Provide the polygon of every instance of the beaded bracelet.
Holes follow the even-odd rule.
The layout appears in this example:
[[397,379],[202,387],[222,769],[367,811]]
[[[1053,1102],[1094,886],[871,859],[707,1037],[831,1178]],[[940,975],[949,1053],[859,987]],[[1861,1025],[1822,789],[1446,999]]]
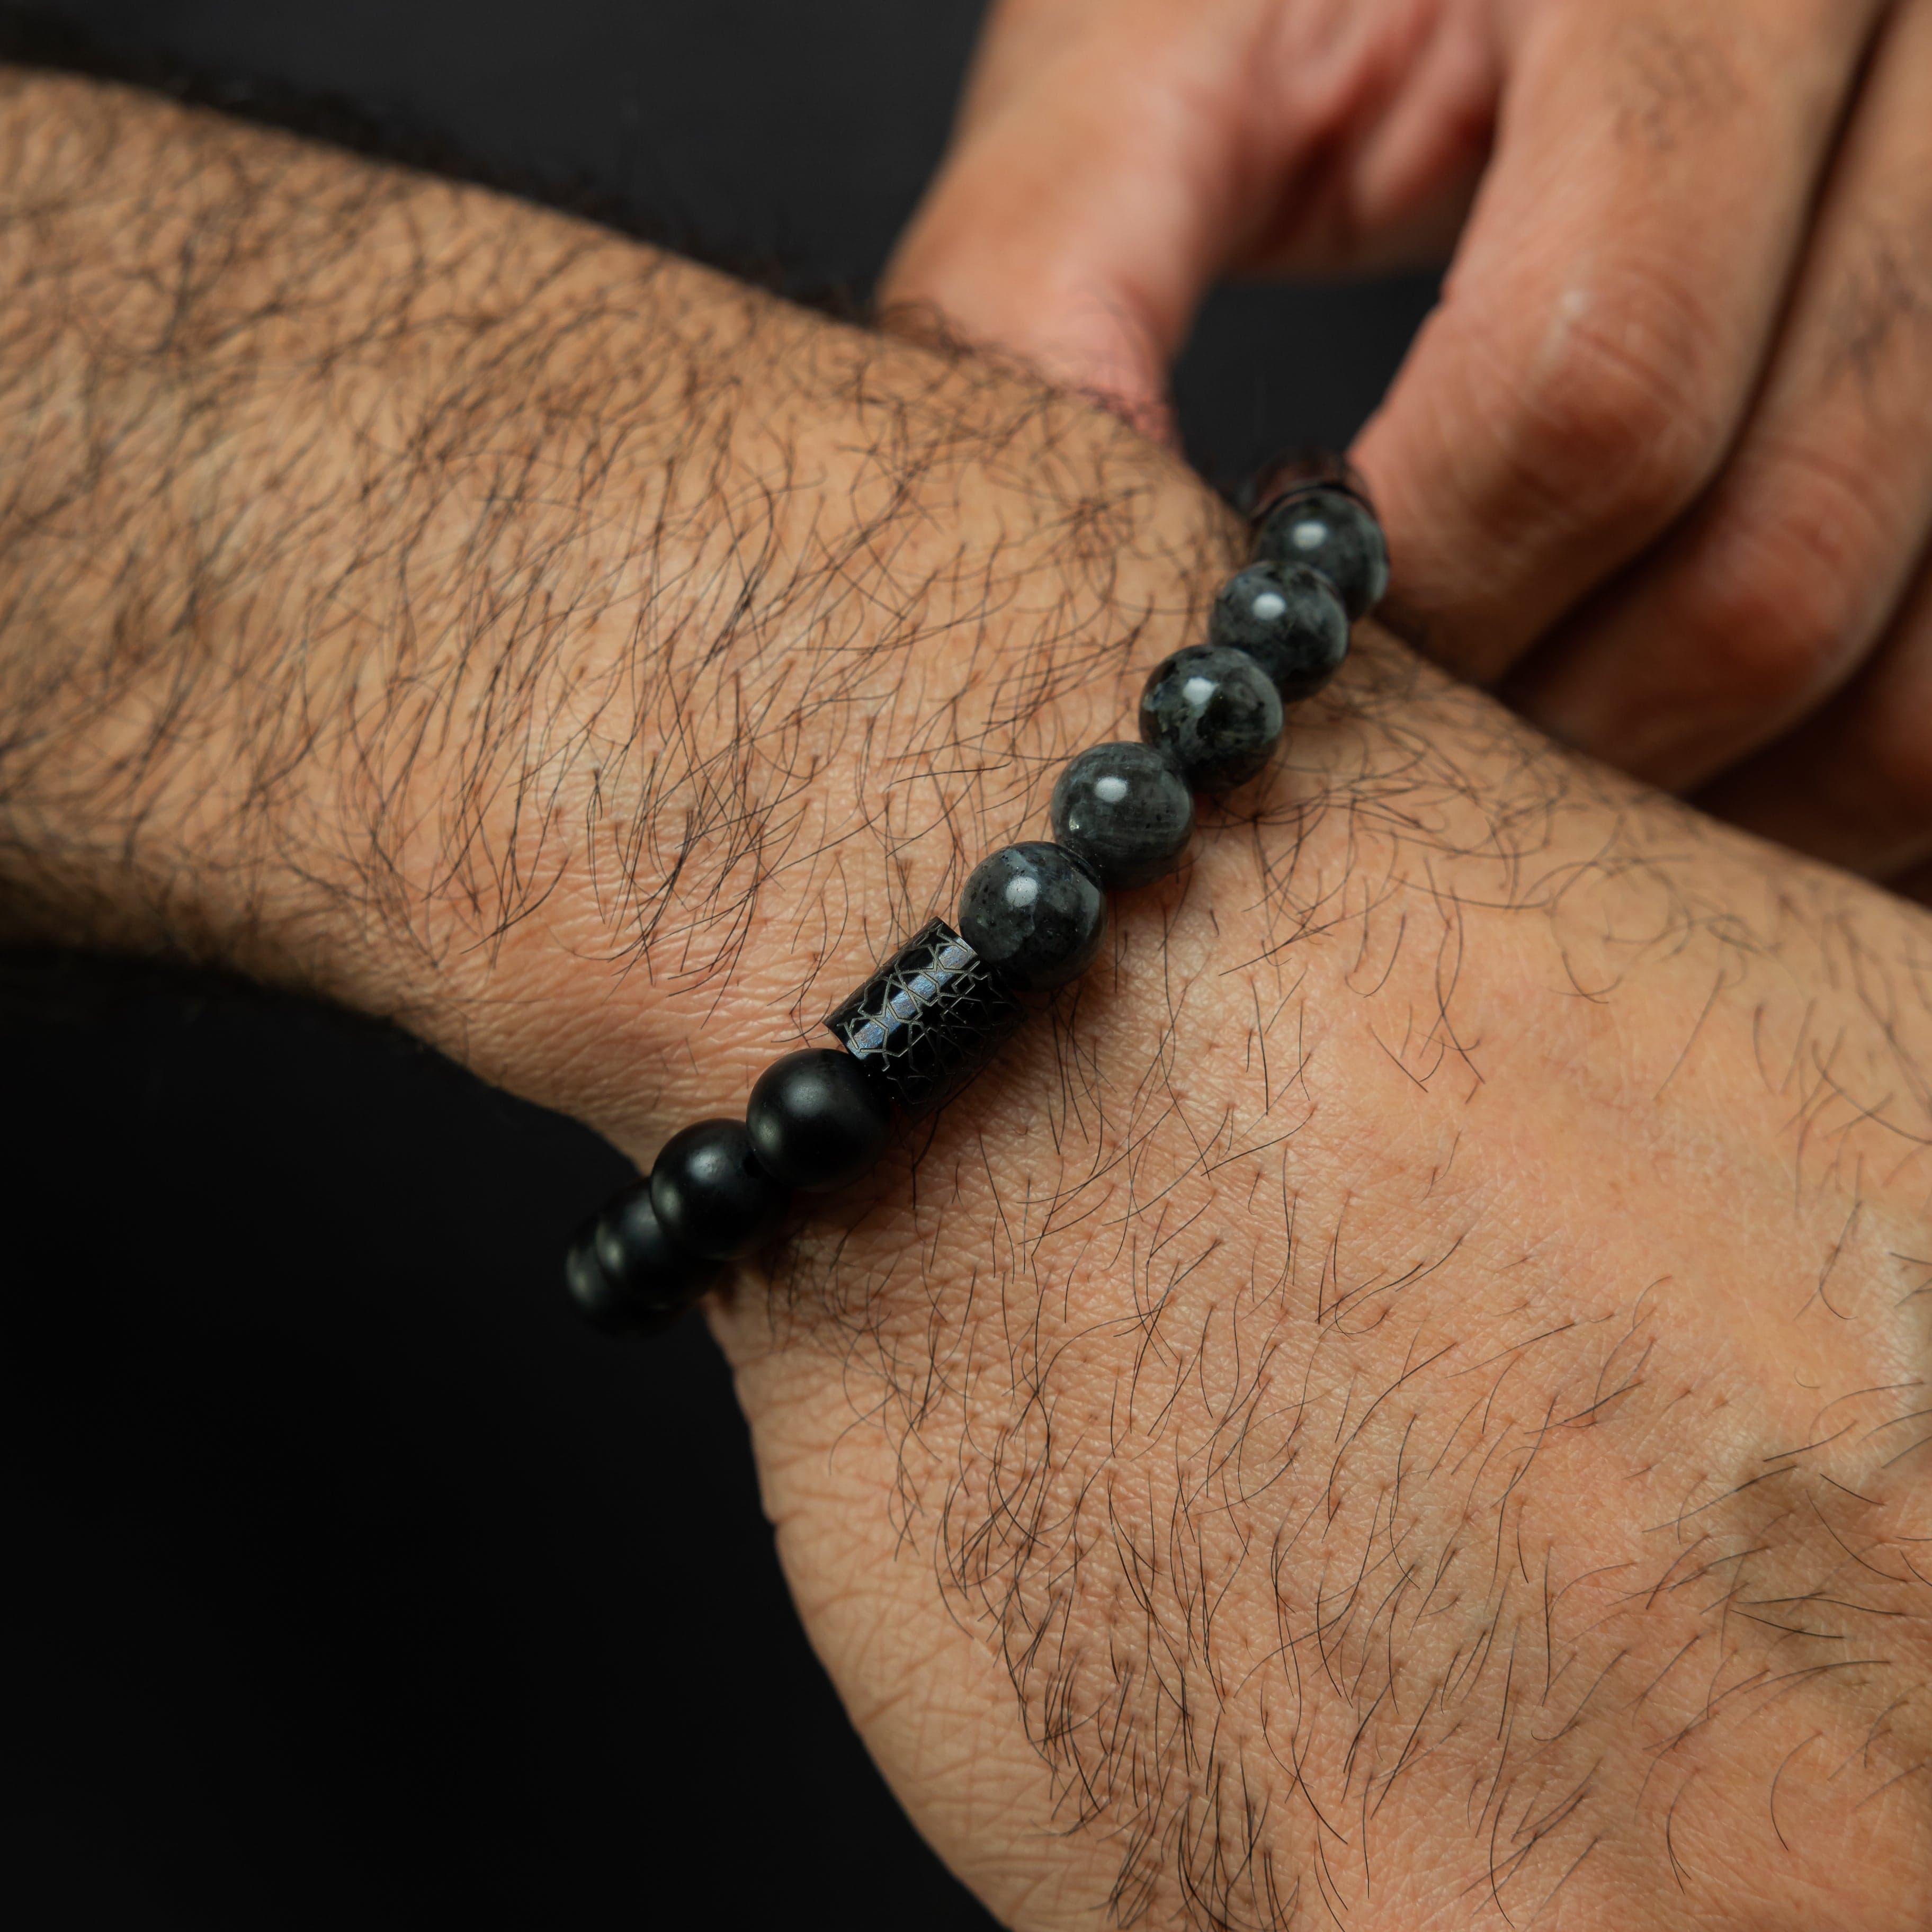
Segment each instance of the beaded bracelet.
[[1352,623],[1380,602],[1389,580],[1387,545],[1368,499],[1353,474],[1334,458],[1293,458],[1267,472],[1252,494],[1252,561],[1223,586],[1212,608],[1207,643],[1176,651],[1150,673],[1139,703],[1139,741],[1103,743],[1078,754],[1060,776],[1051,798],[1052,841],[1016,843],[993,854],[968,876],[954,928],[934,918],[826,1018],[839,1047],[796,1051],[767,1067],[752,1089],[744,1120],[710,1119],[684,1128],[664,1146],[649,1174],[614,1197],[572,1240],[565,1282],[578,1312],[607,1334],[661,1333],[716,1282],[729,1262],[755,1252],[776,1232],[794,1192],[830,1192],[856,1181],[878,1160],[890,1141],[893,1109],[914,1120],[932,1113],[975,1078],[1027,1016],[1017,994],[1053,990],[1079,976],[1098,952],[1106,928],[1106,893],[1149,885],[1178,868],[1194,830],[1194,792],[1212,795],[1246,782],[1264,769],[1282,734],[1285,707],[1324,686],[1346,658]]

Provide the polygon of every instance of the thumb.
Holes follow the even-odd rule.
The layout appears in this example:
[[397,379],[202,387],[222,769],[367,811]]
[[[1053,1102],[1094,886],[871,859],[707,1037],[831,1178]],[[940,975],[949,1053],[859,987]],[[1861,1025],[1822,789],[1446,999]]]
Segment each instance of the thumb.
[[928,310],[970,340],[1020,355],[1057,385],[1092,392],[1150,434],[1172,437],[1166,378],[1206,286],[1238,245],[1256,160],[1250,54],[1269,9],[1250,0],[1218,7],[1066,4],[1008,4],[995,12],[952,150],[890,264],[880,293],[885,312]]

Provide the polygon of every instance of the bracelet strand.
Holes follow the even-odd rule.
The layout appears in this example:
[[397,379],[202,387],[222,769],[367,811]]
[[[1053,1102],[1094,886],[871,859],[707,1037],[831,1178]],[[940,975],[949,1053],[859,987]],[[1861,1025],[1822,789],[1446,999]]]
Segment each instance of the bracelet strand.
[[830,1192],[861,1178],[889,1145],[894,1112],[916,1120],[944,1106],[980,1073],[1028,1016],[1019,993],[1050,992],[1080,976],[1102,947],[1109,894],[1153,884],[1180,866],[1194,831],[1196,793],[1215,796],[1258,776],[1273,756],[1284,730],[1284,708],[1322,689],[1346,660],[1352,624],[1381,602],[1389,579],[1387,544],[1368,498],[1352,472],[1333,458],[1294,458],[1267,471],[1251,494],[1252,561],[1223,585],[1212,608],[1207,643],[1177,650],[1150,673],[1138,705],[1139,740],[1102,743],[1078,754],[1062,772],[1051,797],[1052,838],[1001,848],[968,875],[953,926],[933,919],[826,1018],[838,1047],[795,1051],[768,1066],[754,1086],[743,1120],[709,1119],[684,1128],[664,1144],[648,1174],[615,1196],[574,1234],[566,1254],[565,1284],[577,1311],[604,1333],[661,1334],[718,1280],[730,1262],[754,1253],[774,1235],[795,1193]]

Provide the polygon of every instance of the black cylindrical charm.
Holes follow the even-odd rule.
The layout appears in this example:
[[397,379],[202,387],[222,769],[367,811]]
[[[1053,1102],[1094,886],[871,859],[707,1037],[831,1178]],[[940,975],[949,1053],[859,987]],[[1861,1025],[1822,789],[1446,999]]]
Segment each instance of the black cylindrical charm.
[[998,981],[971,946],[942,920],[934,920],[827,1018],[825,1024],[898,1106],[914,1117],[931,1112],[964,1088],[984,1066],[1024,1018],[1024,1010]]

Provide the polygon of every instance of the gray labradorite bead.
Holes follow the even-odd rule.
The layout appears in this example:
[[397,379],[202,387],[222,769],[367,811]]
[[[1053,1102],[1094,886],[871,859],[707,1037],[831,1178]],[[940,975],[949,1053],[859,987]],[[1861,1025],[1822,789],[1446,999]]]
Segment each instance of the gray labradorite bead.
[[1330,681],[1346,658],[1351,639],[1348,616],[1334,590],[1324,578],[1304,566],[1262,563],[1251,566],[1230,578],[1217,597],[1210,618],[1209,642],[1242,650],[1270,677],[1284,705],[1310,696]]
[[1106,931],[1106,901],[1096,879],[1072,853],[1054,844],[1037,842],[1018,844],[995,852],[975,868],[966,883],[960,904],[959,924],[962,936],[1007,985],[1042,992],[1062,986],[1078,977],[1093,960]]
[[1281,699],[1266,671],[1247,653],[1223,645],[1189,646],[1170,656],[1150,673],[1140,700],[1139,724],[1142,741],[1171,760],[1194,789],[1212,794],[1238,786],[1263,770],[1280,740],[1284,723]]
[[1364,616],[1382,600],[1389,583],[1389,561],[1384,534],[1371,508],[1347,490],[1318,485],[1290,494],[1272,506],[1258,526],[1254,542],[1256,561],[1303,565],[1316,572],[1334,586],[1352,621]]
[[1192,794],[1176,766],[1166,756],[1144,745],[1121,742],[1096,746],[1074,759],[1061,774],[1052,796],[1051,813],[1054,839],[1085,863],[1108,890],[1126,890],[1149,884],[1176,870],[1188,846],[1195,822]]
[[825,1024],[887,1096],[914,1117],[931,1112],[954,1096],[980,1072],[1025,1017],[1025,1011],[969,944],[941,920],[934,920],[827,1018]]

